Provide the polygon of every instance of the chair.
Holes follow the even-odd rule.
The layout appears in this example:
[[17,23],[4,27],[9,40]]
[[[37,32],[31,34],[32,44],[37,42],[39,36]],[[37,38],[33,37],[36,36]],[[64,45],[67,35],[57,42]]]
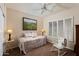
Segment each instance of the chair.
[[[60,55],[60,50],[66,48],[67,44],[67,39],[66,39],[62,37],[61,36],[58,40],[58,43],[54,43],[53,46],[57,48],[56,50],[50,50],[53,51],[58,51],[58,55]],[[65,52],[61,55],[63,55],[67,52]]]

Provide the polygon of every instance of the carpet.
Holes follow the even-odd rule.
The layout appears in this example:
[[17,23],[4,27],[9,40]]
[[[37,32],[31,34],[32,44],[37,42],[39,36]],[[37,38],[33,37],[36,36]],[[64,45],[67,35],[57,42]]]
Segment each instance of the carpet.
[[[26,53],[28,54],[24,55],[24,53],[22,51],[20,54],[20,49],[18,47],[16,48],[11,49],[7,51],[8,54],[3,53],[5,54],[3,56],[58,56],[58,51],[51,51],[52,46],[54,49],[55,47],[53,47],[53,45],[54,44],[48,43],[44,45],[37,48],[31,50]],[[67,51],[67,53],[63,55],[66,56],[74,56],[75,55],[74,52],[68,49],[65,49],[60,51],[62,52],[59,54],[61,54],[65,51]]]

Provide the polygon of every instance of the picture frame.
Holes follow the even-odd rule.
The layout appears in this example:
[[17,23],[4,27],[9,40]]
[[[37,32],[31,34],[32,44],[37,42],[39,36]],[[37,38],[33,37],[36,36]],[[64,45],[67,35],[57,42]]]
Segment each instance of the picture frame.
[[37,30],[37,20],[29,18],[23,17],[23,30]]

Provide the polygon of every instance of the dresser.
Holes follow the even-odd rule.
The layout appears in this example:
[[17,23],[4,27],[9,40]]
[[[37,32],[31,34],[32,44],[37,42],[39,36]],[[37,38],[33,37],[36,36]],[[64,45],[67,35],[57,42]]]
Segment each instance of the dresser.
[[77,25],[75,26],[76,30],[76,42],[74,50],[77,56],[79,56],[79,25]]

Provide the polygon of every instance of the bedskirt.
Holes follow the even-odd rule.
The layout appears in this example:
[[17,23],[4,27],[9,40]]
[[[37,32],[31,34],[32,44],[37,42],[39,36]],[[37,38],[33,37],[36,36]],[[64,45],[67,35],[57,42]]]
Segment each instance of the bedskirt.
[[25,55],[28,51],[41,46],[45,44],[46,44],[47,40],[47,38],[45,37],[41,37],[39,38],[38,38],[34,40],[25,41],[25,42],[20,41],[19,44],[20,51],[23,51]]

